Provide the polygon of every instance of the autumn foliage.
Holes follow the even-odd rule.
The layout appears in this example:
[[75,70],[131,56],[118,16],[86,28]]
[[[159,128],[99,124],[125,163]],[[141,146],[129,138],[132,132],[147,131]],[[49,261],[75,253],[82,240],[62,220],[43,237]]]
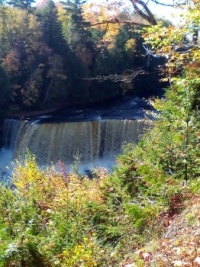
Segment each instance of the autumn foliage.
[[[186,6],[185,25],[164,27],[160,25],[155,25],[144,32],[145,48],[149,58],[161,55],[166,57],[166,65],[163,66],[168,84],[164,97],[148,99],[153,109],[147,114],[148,129],[138,144],[124,144],[123,153],[117,157],[117,164],[110,174],[104,169],[92,169],[93,179],[79,173],[77,165],[73,172],[60,162],[57,167],[53,166],[47,169],[39,168],[36,157],[28,152],[25,159],[16,161],[9,184],[0,186],[0,266],[5,267],[77,267],[81,266],[94,267],[118,266],[123,267],[146,266],[152,267],[185,266],[200,266],[199,236],[200,150],[199,92],[200,86],[199,72],[200,66],[199,38],[196,30],[199,26],[200,14],[199,1],[189,1],[192,5]],[[34,92],[40,82],[43,83],[44,74],[49,78],[42,97],[47,99],[56,89],[56,79],[62,82],[66,79],[62,69],[68,61],[53,49],[55,43],[43,43],[39,31],[27,33],[29,42],[23,43],[23,31],[18,33],[14,48],[5,50],[1,67],[10,75],[11,83],[15,90],[21,91],[16,98],[21,94],[25,97],[28,89]],[[135,54],[133,47],[138,44],[133,35],[126,39],[115,39],[119,46],[123,44],[129,52]],[[91,50],[90,35],[85,29],[80,27],[74,38],[79,38],[81,34],[88,38],[87,48]],[[69,45],[74,53],[81,45],[71,38]],[[29,66],[33,66],[31,76],[25,76],[27,82],[19,84],[20,78],[26,73],[30,74]],[[38,24],[37,20],[28,13],[29,26]],[[104,55],[112,57],[109,53],[115,51],[106,47]],[[123,27],[122,36],[126,34],[126,27]],[[17,30],[11,25],[10,33]],[[39,58],[34,54],[37,46]],[[34,100],[38,96],[29,92]],[[24,13],[18,20],[27,18]],[[10,44],[15,41],[11,37]],[[76,21],[71,21],[74,26]],[[100,56],[99,63],[103,60]],[[76,13],[80,19],[80,13]],[[54,85],[54,90],[50,85]],[[26,98],[30,100],[30,95]]]

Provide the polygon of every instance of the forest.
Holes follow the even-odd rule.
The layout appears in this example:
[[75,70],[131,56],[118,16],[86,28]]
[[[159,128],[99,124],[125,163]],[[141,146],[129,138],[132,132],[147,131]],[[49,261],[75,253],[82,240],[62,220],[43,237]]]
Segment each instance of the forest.
[[[17,0],[0,3],[1,13],[0,18],[1,22],[0,35],[1,48],[0,57],[0,106],[2,111],[14,106],[23,110],[65,107],[74,104],[84,105],[111,100],[122,97],[128,92],[132,92],[141,96],[149,95],[157,88],[161,87],[158,78],[159,74],[158,65],[163,63],[164,59],[148,59],[143,45],[144,41],[139,31],[144,23],[140,17],[134,15],[134,10],[130,10],[120,1],[115,1],[109,6],[93,3],[88,3],[80,0],[55,3],[51,0],[39,2],[35,5],[33,0],[21,1]],[[136,17],[136,26],[133,22],[128,23],[131,17]],[[147,86],[143,83],[145,79]]]
[[[121,99],[124,95],[131,94],[146,97],[152,108],[148,112],[148,128],[137,144],[125,144],[122,152],[116,159],[117,164],[111,173],[104,168],[92,169],[92,179],[79,173],[75,161],[74,172],[68,172],[65,165],[59,160],[56,170],[52,165],[47,170],[38,166],[36,157],[28,151],[24,160],[15,160],[10,185],[1,184],[0,191],[0,266],[5,267],[136,267],[145,267],[200,266],[199,232],[200,208],[200,80],[200,0],[174,1],[171,5],[168,1],[154,0],[149,1],[129,0],[127,7],[123,1],[111,1],[109,5],[77,0],[55,3],[50,0],[35,4],[29,0],[17,0],[6,2],[2,0],[0,7],[0,74],[0,107],[2,120],[10,111],[10,107],[14,106],[23,111],[57,108],[73,105],[88,105]],[[156,18],[148,6],[148,2],[161,5],[163,9],[169,6],[182,12],[178,15],[181,21],[175,25],[169,21]],[[158,96],[155,92],[165,86],[164,94]]]

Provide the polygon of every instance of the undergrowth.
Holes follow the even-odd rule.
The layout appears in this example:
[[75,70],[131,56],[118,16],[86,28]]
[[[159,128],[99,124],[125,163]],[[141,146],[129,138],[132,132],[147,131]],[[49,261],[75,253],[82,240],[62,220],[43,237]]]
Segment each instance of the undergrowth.
[[[181,81],[168,91],[165,99],[157,100],[153,103],[158,112],[152,115],[157,119],[148,122],[153,124],[137,145],[131,144],[125,146],[123,153],[117,158],[118,164],[110,175],[103,169],[94,170],[94,177],[91,181],[87,176],[83,177],[77,172],[71,173],[66,171],[66,167],[60,162],[58,166],[59,172],[53,167],[46,170],[38,168],[36,157],[28,152],[24,161],[16,161],[11,181],[13,185],[9,187],[4,185],[0,186],[0,267],[47,267],[106,266],[120,266],[120,262],[131,253],[144,245],[152,239],[160,238],[172,219],[184,210],[184,201],[193,194],[199,194],[199,176],[200,172],[199,161],[199,134],[200,128],[199,111],[192,108],[194,93],[189,81],[183,77]],[[183,90],[183,85],[187,85],[187,90]]]
[[[0,186],[0,267],[39,267],[102,266],[118,266],[129,253],[136,250],[152,239],[161,237],[166,228],[174,217],[184,210],[184,201],[193,194],[199,194],[199,176],[200,172],[199,161],[199,136],[200,126],[198,109],[192,109],[194,95],[193,88],[188,80],[183,78],[166,93],[166,98],[153,102],[158,112],[154,114],[155,120],[148,122],[153,124],[137,145],[130,144],[125,146],[123,153],[117,158],[118,164],[110,175],[103,169],[94,170],[94,177],[91,181],[87,176],[83,177],[77,172],[71,173],[66,171],[66,167],[60,162],[58,166],[59,172],[53,167],[46,170],[38,168],[36,157],[28,152],[24,161],[16,161],[11,180],[12,184],[9,188],[4,185]],[[183,91],[183,86],[188,87]]]

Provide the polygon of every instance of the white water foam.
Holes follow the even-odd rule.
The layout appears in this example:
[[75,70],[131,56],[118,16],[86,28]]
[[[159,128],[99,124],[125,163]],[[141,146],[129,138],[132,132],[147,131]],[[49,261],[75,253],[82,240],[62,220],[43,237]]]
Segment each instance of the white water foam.
[[[13,152],[11,149],[7,149],[3,148],[0,151],[0,184],[1,182],[5,183],[9,183],[12,176],[13,168],[14,167]],[[108,157],[104,157],[106,158],[99,159],[92,162],[79,163],[77,166],[79,175],[86,175],[88,171],[91,172],[96,169],[102,168],[107,172],[111,172],[116,163],[115,160]],[[75,163],[62,162],[62,163],[66,168],[66,172],[74,172],[74,170],[76,163],[74,162]],[[49,167],[48,165],[43,165],[45,166],[38,166],[40,167],[44,169],[45,169]],[[54,164],[56,170],[60,169],[56,165],[55,166]]]
[[56,166],[56,164],[60,159],[66,167],[66,171],[71,171],[76,162],[73,155],[78,154],[81,161],[78,167],[78,171],[83,176],[86,172],[96,168],[105,168],[110,172],[115,164],[115,157],[121,150],[121,145],[125,142],[132,142],[136,143],[143,132],[145,127],[145,120],[100,120],[88,122],[52,123],[43,123],[39,124],[37,120],[31,121],[22,121],[11,119],[5,120],[4,129],[4,133],[5,147],[0,150],[0,179],[3,181],[8,181],[12,173],[13,166],[11,162],[16,158],[24,158],[28,147],[31,153],[35,155],[40,167],[45,168],[53,164]]
[[12,168],[13,168],[12,164],[12,160],[13,154],[12,150],[3,148],[0,151],[0,182],[8,182],[10,177],[12,173]]

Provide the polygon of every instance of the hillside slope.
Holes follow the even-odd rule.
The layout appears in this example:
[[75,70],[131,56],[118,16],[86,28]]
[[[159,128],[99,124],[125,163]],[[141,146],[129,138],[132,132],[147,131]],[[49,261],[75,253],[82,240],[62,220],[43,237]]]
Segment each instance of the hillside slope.
[[[159,240],[151,240],[148,245],[141,249],[137,251],[132,255],[127,257],[125,261],[121,265],[121,267],[137,267],[135,266],[162,267],[182,266],[189,267],[200,266],[200,197],[195,195],[184,202],[185,206],[184,210],[179,214],[174,216]],[[162,219],[162,223],[164,222]]]

